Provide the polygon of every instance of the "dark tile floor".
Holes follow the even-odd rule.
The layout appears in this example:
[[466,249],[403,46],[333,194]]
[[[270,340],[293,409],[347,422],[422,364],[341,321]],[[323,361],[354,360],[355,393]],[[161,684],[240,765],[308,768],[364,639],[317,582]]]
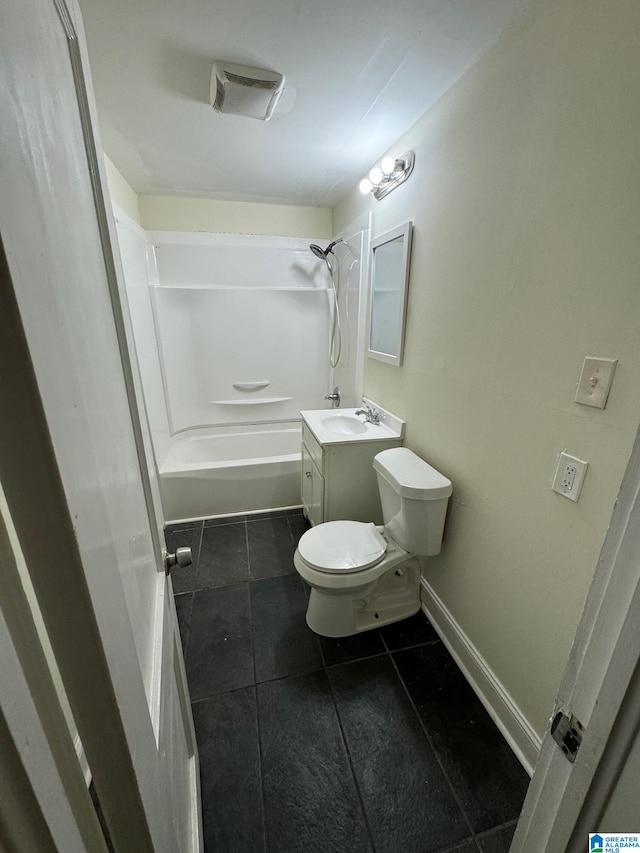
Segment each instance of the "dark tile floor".
[[375,631],[340,640],[317,637],[306,626],[307,588],[293,568],[294,547],[308,525],[299,511],[175,525],[167,528],[167,547],[192,546],[194,566],[172,572],[200,757],[206,853],[430,853],[507,853],[529,779],[423,614]]

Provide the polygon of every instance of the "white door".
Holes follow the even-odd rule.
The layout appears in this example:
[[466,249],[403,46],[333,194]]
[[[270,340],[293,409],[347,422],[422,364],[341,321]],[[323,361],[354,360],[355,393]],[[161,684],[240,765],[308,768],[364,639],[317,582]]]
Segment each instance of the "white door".
[[111,247],[114,226],[104,208],[104,180],[82,24],[75,0],[9,0],[3,3],[0,37],[0,229],[10,277],[2,282],[2,312],[13,319],[4,330],[2,367],[4,436],[12,437],[0,455],[3,485],[115,850],[175,852],[201,850],[197,756],[170,581],[165,578],[141,427],[134,396],[135,380],[127,355],[125,327],[118,298],[118,282]]
[[640,720],[640,438],[639,432],[623,481],[557,698],[555,712],[574,716],[584,729],[574,763],[570,762],[547,730],[510,853],[577,853],[588,850],[588,833],[612,834],[630,832],[640,835],[640,788],[636,777],[633,786],[624,783],[618,787],[617,814],[636,814],[636,820],[629,825],[610,825],[611,813],[606,811],[609,799],[624,773],[628,755],[637,755]]

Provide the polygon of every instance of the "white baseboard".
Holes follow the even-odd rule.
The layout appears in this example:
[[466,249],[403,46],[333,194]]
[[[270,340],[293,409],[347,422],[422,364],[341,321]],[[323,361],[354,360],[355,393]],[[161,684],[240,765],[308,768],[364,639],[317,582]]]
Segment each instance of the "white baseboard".
[[540,750],[541,740],[512,698],[486,662],[426,580],[422,578],[421,600],[423,610],[468,681],[527,772],[531,777]]

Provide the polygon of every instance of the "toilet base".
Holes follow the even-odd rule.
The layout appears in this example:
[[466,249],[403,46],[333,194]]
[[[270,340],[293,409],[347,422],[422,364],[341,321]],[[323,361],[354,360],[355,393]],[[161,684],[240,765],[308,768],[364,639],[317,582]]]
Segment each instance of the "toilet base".
[[420,608],[420,567],[418,559],[411,559],[405,563],[394,567],[369,585],[351,591],[326,589],[312,587],[306,616],[307,625],[318,635],[335,638],[350,636],[404,619],[417,613]]

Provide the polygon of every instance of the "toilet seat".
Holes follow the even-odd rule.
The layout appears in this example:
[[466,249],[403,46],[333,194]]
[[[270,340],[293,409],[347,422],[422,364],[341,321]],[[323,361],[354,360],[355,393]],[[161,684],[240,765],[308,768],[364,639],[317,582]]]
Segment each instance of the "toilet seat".
[[387,543],[374,524],[352,521],[332,521],[323,523],[309,530],[302,536],[298,545],[298,552],[306,564],[317,571],[336,574],[362,571],[378,563],[387,551]]

